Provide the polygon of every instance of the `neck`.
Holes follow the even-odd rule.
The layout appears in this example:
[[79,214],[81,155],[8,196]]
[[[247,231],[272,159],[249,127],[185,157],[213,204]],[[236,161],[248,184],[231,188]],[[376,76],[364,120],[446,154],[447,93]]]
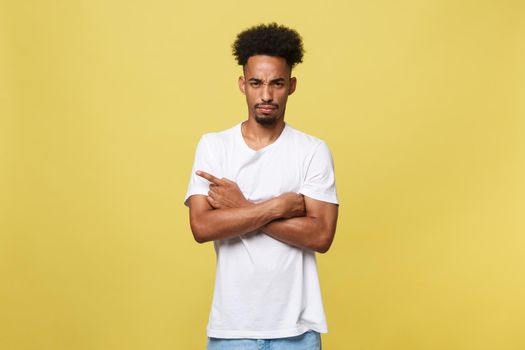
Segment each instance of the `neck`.
[[242,135],[248,145],[250,145],[252,148],[259,149],[268,145],[274,142],[281,134],[285,126],[285,121],[281,118],[273,124],[269,125],[262,125],[258,123],[252,118],[247,119],[249,120],[243,122],[241,126]]

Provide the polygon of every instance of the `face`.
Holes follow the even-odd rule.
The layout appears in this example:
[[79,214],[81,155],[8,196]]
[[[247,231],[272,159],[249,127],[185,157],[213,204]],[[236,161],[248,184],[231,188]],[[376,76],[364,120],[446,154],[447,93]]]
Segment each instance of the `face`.
[[239,77],[239,87],[241,91],[246,97],[250,119],[255,119],[259,124],[266,125],[273,125],[278,121],[284,119],[285,110],[288,96],[295,91],[296,83],[296,78],[291,77],[291,69],[284,58],[264,55],[256,55],[250,57],[244,67],[244,76]]

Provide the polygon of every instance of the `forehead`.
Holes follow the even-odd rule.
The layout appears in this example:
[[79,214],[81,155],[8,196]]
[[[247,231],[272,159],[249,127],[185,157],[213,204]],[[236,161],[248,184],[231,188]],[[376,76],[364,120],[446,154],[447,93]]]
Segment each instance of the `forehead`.
[[255,77],[272,79],[282,77],[287,77],[291,75],[291,70],[286,61],[283,57],[272,56],[264,55],[254,55],[249,58],[244,68],[244,73],[247,78]]

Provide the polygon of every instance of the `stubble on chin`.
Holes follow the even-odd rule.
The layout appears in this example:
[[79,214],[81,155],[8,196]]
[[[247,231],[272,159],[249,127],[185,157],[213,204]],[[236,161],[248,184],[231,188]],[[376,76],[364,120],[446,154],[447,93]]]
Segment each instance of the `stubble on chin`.
[[262,117],[255,115],[255,119],[257,123],[264,126],[268,126],[273,125],[276,123],[277,119],[278,118],[274,116]]

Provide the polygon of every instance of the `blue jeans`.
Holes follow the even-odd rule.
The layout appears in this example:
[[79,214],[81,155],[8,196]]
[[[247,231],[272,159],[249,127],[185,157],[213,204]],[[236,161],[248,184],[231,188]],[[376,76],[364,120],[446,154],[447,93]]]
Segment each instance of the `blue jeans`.
[[249,339],[245,338],[241,339],[227,339],[208,337],[207,350],[322,350],[320,333],[310,330],[300,335],[286,338],[266,339]]

